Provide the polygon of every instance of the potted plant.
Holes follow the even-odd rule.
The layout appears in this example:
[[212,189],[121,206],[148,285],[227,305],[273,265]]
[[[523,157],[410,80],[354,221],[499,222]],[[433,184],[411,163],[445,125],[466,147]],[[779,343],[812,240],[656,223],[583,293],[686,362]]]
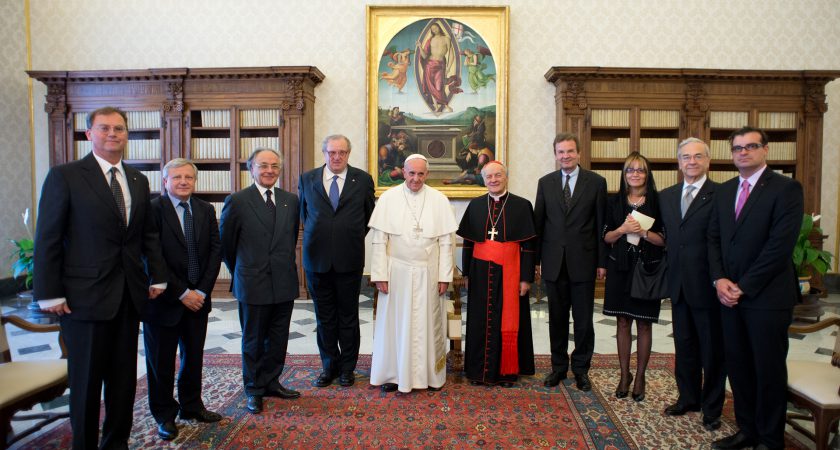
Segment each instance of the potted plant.
[[[28,207],[22,214],[23,223],[29,238],[17,239],[8,239],[14,245],[14,249],[10,256],[12,262],[11,269],[12,277],[16,279],[21,276],[25,275],[24,286],[26,290],[31,289],[33,280],[34,268],[34,241],[32,231],[29,224],[30,215]],[[31,298],[31,293],[26,291],[17,295],[21,298]]]
[[822,309],[819,304],[818,296],[822,293],[815,289],[811,288],[810,281],[812,276],[825,274],[831,266],[832,253],[813,246],[810,237],[813,232],[822,238],[822,229],[815,224],[821,219],[819,215],[815,216],[804,214],[792,259],[799,279],[802,302],[795,307],[794,316],[798,318],[812,318],[817,321],[822,314]]

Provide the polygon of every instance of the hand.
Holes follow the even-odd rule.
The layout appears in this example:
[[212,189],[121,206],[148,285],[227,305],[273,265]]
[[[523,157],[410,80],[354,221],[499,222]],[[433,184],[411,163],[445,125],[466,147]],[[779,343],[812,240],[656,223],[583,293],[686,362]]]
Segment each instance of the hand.
[[519,295],[522,296],[526,295],[530,289],[531,282],[522,281],[521,280],[520,285]]
[[149,297],[150,299],[154,299],[164,292],[164,289],[149,286]]
[[46,308],[41,308],[41,310],[55,314],[59,316],[66,314],[70,314],[71,312],[67,303],[65,302],[58,305]]
[[715,286],[720,303],[723,305],[731,308],[737,305],[740,299],[742,292],[738,286],[730,280],[726,278],[719,278],[717,281]]
[[439,282],[438,285],[438,291],[439,295],[444,295],[446,292],[448,288],[449,283],[447,282]]
[[386,281],[376,281],[375,283],[377,290],[385,294],[388,294],[388,282]]
[[190,290],[181,300],[185,307],[187,307],[190,311],[195,312],[199,310],[203,306],[204,302],[204,298],[199,293],[194,290]]
[[633,219],[632,215],[628,214],[625,221],[621,227],[625,233],[623,234],[633,233],[641,235],[644,231],[638,221],[636,221],[634,217]]
[[600,267],[596,269],[596,275],[597,279],[602,280],[606,279],[607,273],[607,269],[605,268],[600,268]]

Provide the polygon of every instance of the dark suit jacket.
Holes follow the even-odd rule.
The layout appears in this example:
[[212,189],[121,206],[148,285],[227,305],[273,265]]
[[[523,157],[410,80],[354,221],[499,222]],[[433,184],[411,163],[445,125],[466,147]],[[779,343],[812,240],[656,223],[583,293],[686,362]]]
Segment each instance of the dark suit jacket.
[[747,200],[737,221],[734,214],[736,197],[739,187],[739,178],[734,178],[719,186],[714,199],[714,209],[708,235],[710,274],[713,280],[726,278],[737,283],[743,294],[738,306],[742,308],[771,309],[783,309],[792,308],[797,299],[797,280],[792,261],[793,248],[797,239],[804,208],[802,185],[797,181],[774,172],[768,167],[760,177]]
[[298,281],[295,250],[297,244],[299,225],[297,196],[277,188],[272,189],[277,211],[273,220],[263,198],[256,186],[252,186],[226,197],[221,217],[221,230],[222,256],[233,278],[231,289],[237,299],[245,304],[264,305],[293,301],[298,295]]
[[375,201],[373,180],[370,175],[356,168],[348,166],[347,174],[337,210],[333,211],[328,195],[323,186],[323,176],[324,166],[302,174],[299,181],[300,205],[300,219],[303,224],[303,265],[305,270],[313,272],[329,272],[331,268],[338,272],[350,272],[364,269],[365,237],[368,229],[367,225],[373,210]]
[[197,289],[206,294],[204,305],[196,314],[208,314],[211,308],[211,294],[219,271],[221,260],[221,245],[214,207],[209,203],[195,197],[190,200],[198,252],[200,277],[197,284],[191,285],[188,281],[188,268],[187,245],[177,212],[169,197],[165,193],[151,201],[152,212],[159,230],[163,256],[168,269],[168,289],[154,301],[148,302],[144,317],[145,322],[166,326],[174,326],[179,322],[184,312],[189,311],[178,298],[188,289]]
[[567,212],[563,198],[563,186],[565,175],[560,169],[539,179],[534,211],[535,219],[540,242],[539,256],[542,277],[547,280],[554,281],[558,279],[563,264],[565,261],[570,280],[574,282],[594,281],[596,274],[596,268],[606,268],[608,249],[602,238],[606,210],[607,190],[605,179],[596,173],[581,168],[572,196],[571,206]]
[[128,287],[130,297],[138,313],[142,313],[148,300],[148,285],[166,282],[165,267],[162,257],[158,231],[150,210],[149,182],[139,171],[123,164],[132,204],[127,228],[122,225],[122,219],[105,177],[92,153],[82,159],[54,167],[49,172],[43,185],[39,208],[34,257],[34,297],[39,300],[65,297],[72,313],[69,317],[75,320],[109,320],[116,315],[123,297],[124,288]]
[[670,298],[673,303],[679,303],[681,291],[689,306],[696,308],[705,308],[718,307],[719,303],[709,274],[708,251],[706,236],[712,211],[712,204],[718,184],[707,178],[698,192],[686,213],[685,218],[681,217],[681,204],[683,192],[683,183],[679,183],[664,190],[659,193],[659,204],[665,232],[668,266],[668,282],[671,293]]

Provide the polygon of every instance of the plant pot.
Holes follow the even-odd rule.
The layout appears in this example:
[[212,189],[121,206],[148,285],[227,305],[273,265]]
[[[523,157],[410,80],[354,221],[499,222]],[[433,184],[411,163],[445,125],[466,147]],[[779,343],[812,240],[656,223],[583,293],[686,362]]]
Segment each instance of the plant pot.
[[801,296],[801,302],[796,304],[793,311],[793,319],[795,320],[814,323],[819,321],[824,312],[820,300],[822,291],[814,288],[810,288],[808,293]]

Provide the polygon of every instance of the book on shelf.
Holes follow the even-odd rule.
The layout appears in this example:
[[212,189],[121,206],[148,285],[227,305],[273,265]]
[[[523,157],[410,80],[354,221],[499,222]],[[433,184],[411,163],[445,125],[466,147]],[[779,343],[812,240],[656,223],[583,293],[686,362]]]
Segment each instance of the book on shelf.
[[712,160],[731,160],[731,148],[728,140],[716,140],[714,139],[710,141],[710,151]]
[[657,190],[660,191],[666,188],[674,185],[678,183],[679,179],[677,170],[653,170],[653,176],[657,186]]
[[270,148],[279,152],[279,137],[242,137],[240,140],[240,158],[244,160],[248,159],[253,151],[259,148]]
[[680,122],[680,112],[675,110],[640,110],[640,126],[644,128],[679,128]]
[[676,159],[676,151],[678,143],[679,143],[677,138],[640,138],[640,153],[648,159]]
[[708,172],[708,178],[718,183],[722,183],[739,176],[739,172],[736,170],[712,170]]
[[240,128],[253,127],[279,127],[280,123],[280,109],[257,109],[253,110],[240,110]]
[[92,151],[92,141],[82,140],[84,141],[74,141],[74,149],[75,159],[77,160],[81,159],[85,156]]
[[629,127],[630,109],[591,109],[591,123],[593,127]]
[[758,127],[764,129],[793,129],[797,128],[796,118],[797,114],[794,112],[759,112]]
[[711,111],[709,118],[709,126],[712,128],[721,128],[736,129],[748,125],[748,112],[742,111]]
[[610,140],[593,140],[591,143],[592,158],[600,158],[609,159],[624,158],[629,154],[630,142],[629,137],[623,137]]
[[86,122],[89,112],[74,112],[73,117],[74,131],[87,131],[87,124]]
[[127,143],[125,154],[125,159],[132,160],[156,160],[161,158],[160,143],[160,139],[130,139]]
[[768,160],[785,161],[789,161],[796,160],[796,142],[769,142],[768,145],[769,149],[768,156]]
[[200,113],[201,123],[201,127],[220,128],[230,128],[230,110],[201,110]]
[[200,192],[231,192],[231,182],[230,178],[231,172],[226,170],[200,170],[196,182],[196,190]]
[[607,183],[607,188],[609,192],[616,192],[619,190],[622,171],[621,170],[607,169],[593,169],[592,171],[604,177]]
[[162,182],[161,171],[157,170],[149,171],[141,170],[141,173],[148,179],[149,183],[149,187],[151,192],[162,192],[163,190]]
[[245,170],[241,170],[243,171],[240,171],[240,189],[244,189],[250,186],[253,182],[252,177],[249,171]]
[[224,202],[208,202],[214,207],[215,211],[215,215],[217,220],[217,224],[220,221],[221,217],[222,210],[224,205]]
[[[161,120],[160,111],[155,110],[149,111],[125,111],[127,118],[127,124],[129,131],[141,129],[157,129],[161,128]],[[90,112],[86,111],[84,112],[74,112],[73,117],[74,131],[87,131],[87,117]]]
[[230,148],[231,144],[230,138],[191,138],[190,143],[191,155],[192,159],[198,160],[203,159],[229,159],[231,154]]

